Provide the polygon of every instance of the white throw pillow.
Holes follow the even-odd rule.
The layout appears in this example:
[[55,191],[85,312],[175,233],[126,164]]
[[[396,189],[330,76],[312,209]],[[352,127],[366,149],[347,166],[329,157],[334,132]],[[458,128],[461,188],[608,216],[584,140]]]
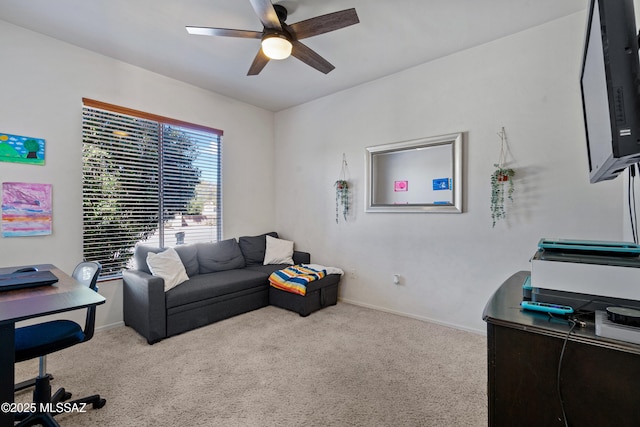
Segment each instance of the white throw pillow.
[[174,248],[169,248],[166,250],[157,254],[149,252],[146,260],[152,275],[163,278],[164,280],[164,290],[165,292],[189,279],[182,262]]
[[276,238],[266,235],[266,247],[265,256],[263,264],[265,265],[272,264],[286,264],[293,265],[293,250],[294,242]]

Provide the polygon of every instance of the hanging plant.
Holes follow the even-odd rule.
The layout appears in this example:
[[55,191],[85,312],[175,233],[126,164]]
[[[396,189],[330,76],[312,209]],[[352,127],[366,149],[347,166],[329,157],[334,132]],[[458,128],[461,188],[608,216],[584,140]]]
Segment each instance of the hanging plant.
[[336,223],[340,222],[339,221],[339,211],[342,206],[342,214],[346,222],[349,209],[349,188],[348,181],[344,180],[339,180],[334,183],[336,190]]
[[336,223],[339,223],[340,211],[340,207],[342,207],[342,215],[345,221],[347,220],[347,216],[349,212],[349,185],[347,175],[348,177],[348,167],[345,154],[343,153],[342,167],[339,179],[335,183],[334,185],[336,189]]
[[491,215],[493,223],[491,227],[495,227],[497,221],[506,217],[506,212],[504,207],[505,195],[505,186],[508,182],[508,187],[506,190],[507,198],[511,201],[513,201],[514,184],[513,179],[515,173],[514,169],[501,167],[497,164],[493,164],[497,169],[491,174]]
[[508,200],[513,201],[513,194],[515,189],[514,182],[515,170],[504,166],[506,155],[508,150],[504,126],[498,134],[501,139],[501,149],[499,162],[493,165],[496,169],[491,176],[491,209],[492,227],[495,227],[497,221],[506,218],[506,212],[504,204],[505,200],[505,193]]

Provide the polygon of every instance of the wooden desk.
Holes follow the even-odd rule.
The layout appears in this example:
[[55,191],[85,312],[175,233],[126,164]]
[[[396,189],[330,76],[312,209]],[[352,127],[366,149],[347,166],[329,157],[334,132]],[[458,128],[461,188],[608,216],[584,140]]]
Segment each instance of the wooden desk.
[[[40,270],[51,270],[60,280],[54,285],[33,288],[0,292],[0,403],[14,402],[15,362],[15,324],[19,321],[38,317],[87,307],[104,303],[105,298],[77,281],[51,264],[35,266]],[[13,414],[0,411],[0,426],[13,426]],[[0,268],[0,274],[10,273],[21,267]]]
[[[487,323],[488,357],[488,397],[490,426],[565,426],[557,386],[557,372],[563,344],[570,330],[569,322],[559,319],[552,319],[546,314],[520,310],[519,304],[522,299],[522,285],[529,272],[521,271],[508,278],[494,294],[485,307],[483,318]],[[640,345],[595,336],[594,319],[588,319],[586,327],[576,327],[569,336],[562,360],[560,382],[568,426],[640,426]]]

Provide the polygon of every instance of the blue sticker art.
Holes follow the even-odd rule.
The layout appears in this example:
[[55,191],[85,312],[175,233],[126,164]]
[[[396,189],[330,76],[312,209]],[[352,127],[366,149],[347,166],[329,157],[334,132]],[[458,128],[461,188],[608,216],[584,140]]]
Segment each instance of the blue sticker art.
[[434,191],[441,190],[450,190],[451,188],[451,179],[449,178],[440,178],[438,179],[433,179],[432,184],[433,182],[433,189]]

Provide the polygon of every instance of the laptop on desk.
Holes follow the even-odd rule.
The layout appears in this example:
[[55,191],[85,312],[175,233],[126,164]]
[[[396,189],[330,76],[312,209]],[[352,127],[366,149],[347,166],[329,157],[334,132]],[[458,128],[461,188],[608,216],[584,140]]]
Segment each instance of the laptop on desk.
[[33,287],[50,285],[58,282],[58,278],[50,271],[31,271],[27,272],[16,272],[5,274],[0,274],[0,292],[4,291],[20,289]]

